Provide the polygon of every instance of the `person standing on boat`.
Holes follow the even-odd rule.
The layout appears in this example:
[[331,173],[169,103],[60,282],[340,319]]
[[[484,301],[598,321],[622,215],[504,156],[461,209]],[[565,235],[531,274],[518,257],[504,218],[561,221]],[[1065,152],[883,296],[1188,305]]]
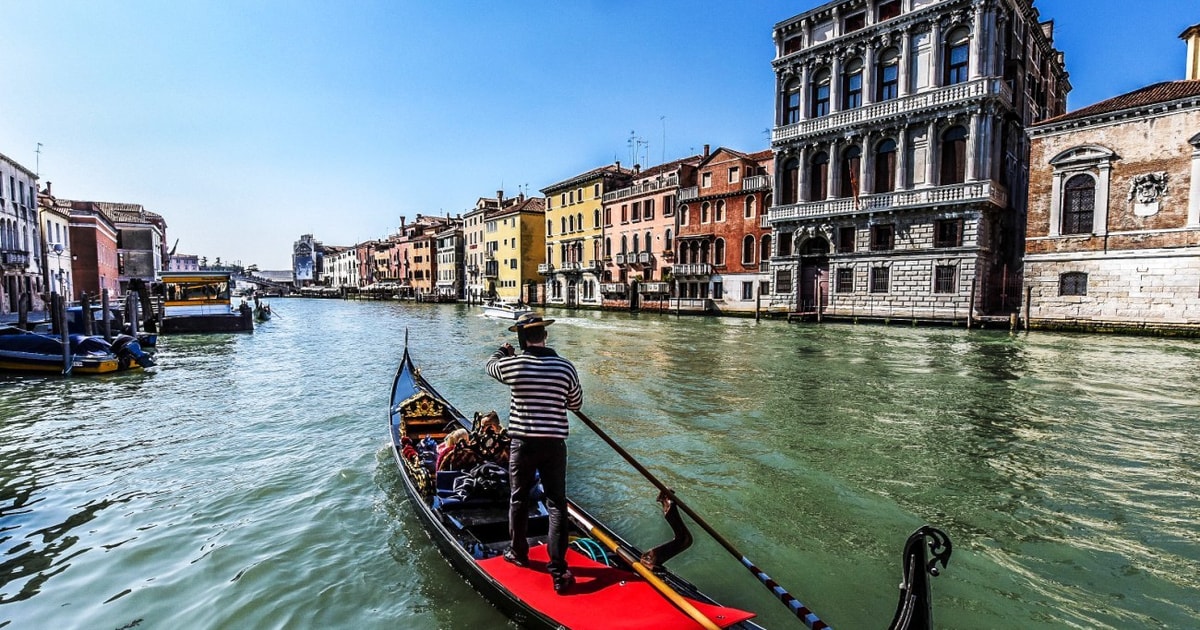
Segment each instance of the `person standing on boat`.
[[576,581],[566,565],[567,533],[566,478],[568,424],[567,411],[582,408],[583,396],[577,372],[572,363],[546,346],[547,326],[554,322],[534,313],[525,313],[508,330],[517,332],[519,344],[525,352],[518,355],[510,343],[505,343],[488,360],[486,370],[489,375],[510,387],[511,396],[508,432],[511,438],[509,465],[511,493],[509,510],[510,548],[503,554],[506,560],[519,566],[528,566],[527,524],[529,509],[529,495],[537,472],[545,492],[550,518],[548,542],[549,569],[556,593],[564,594]]

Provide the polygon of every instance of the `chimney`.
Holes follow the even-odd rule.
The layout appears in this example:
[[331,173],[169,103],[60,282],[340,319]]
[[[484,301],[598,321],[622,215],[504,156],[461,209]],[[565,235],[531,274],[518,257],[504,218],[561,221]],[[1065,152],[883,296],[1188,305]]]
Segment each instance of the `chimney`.
[[1180,36],[1187,44],[1187,53],[1186,72],[1185,79],[1190,80],[1200,80],[1200,24],[1196,24],[1185,30]]
[[710,145],[708,144],[704,144],[703,147],[703,157],[706,158],[709,156],[710,152]]
[[499,206],[503,209],[504,201],[503,190],[497,190],[497,201]]

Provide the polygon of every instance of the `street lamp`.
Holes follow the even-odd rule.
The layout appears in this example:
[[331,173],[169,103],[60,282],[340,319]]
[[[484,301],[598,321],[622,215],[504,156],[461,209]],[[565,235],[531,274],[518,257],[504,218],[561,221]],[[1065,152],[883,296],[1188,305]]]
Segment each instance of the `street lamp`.
[[58,263],[58,278],[61,291],[65,298],[66,288],[65,279],[62,268],[61,262],[64,251],[64,246],[60,243],[56,243],[52,245],[52,251],[56,256]]

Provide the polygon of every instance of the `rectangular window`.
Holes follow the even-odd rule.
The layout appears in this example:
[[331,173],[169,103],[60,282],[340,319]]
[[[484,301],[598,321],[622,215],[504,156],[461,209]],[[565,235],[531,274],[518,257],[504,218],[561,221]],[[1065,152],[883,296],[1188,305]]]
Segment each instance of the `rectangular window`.
[[1087,286],[1088,274],[1083,272],[1068,272],[1060,275],[1060,279],[1059,296],[1087,296]]
[[813,117],[820,117],[829,114],[830,85],[827,83],[817,86],[815,91],[813,103]]
[[877,21],[883,21],[894,18],[899,16],[901,12],[901,4],[900,0],[887,0],[877,5]]
[[864,28],[866,24],[866,12],[861,12],[856,14],[847,16],[844,21],[844,28],[843,33],[850,33]]
[[871,245],[870,249],[873,251],[888,251],[894,249],[894,226],[890,224],[876,225],[871,227]]
[[898,63],[890,63],[879,68],[881,73],[880,77],[879,90],[877,94],[877,100],[880,101],[892,100],[898,97]]
[[594,185],[593,193],[593,197],[596,198],[600,198],[601,196],[600,187],[599,183]]
[[790,270],[778,270],[775,275],[775,294],[790,294],[792,291],[792,275]]
[[723,283],[717,282],[712,284],[712,298],[718,300],[723,299]]
[[749,300],[753,299],[754,282],[742,282],[742,300]]
[[664,198],[663,216],[668,217],[673,216],[674,212],[674,205],[675,197],[669,196]]
[[862,106],[862,85],[863,73],[859,71],[845,76],[844,91],[845,95],[844,100],[844,109],[852,109]]
[[957,267],[954,265],[937,265],[935,268],[934,293],[955,293],[957,284]]
[[702,187],[707,188],[711,187],[712,179],[712,172],[706,172],[702,174]]
[[730,167],[728,173],[728,183],[738,183],[740,176],[740,171],[739,167]]
[[843,226],[838,229],[837,242],[837,253],[851,253],[855,251],[856,228],[852,226]]
[[621,209],[621,223],[628,223],[628,204],[622,204]]
[[638,222],[642,220],[641,213],[641,202],[633,202],[631,215],[632,221]]
[[837,268],[835,289],[837,293],[853,293],[854,289],[854,269],[849,267]]
[[890,268],[886,267],[872,267],[870,273],[871,286],[870,289],[871,293],[887,293],[889,290]]
[[935,221],[935,230],[934,247],[941,248],[958,247],[962,245],[962,227],[963,223],[961,219],[943,219]]
[[650,220],[654,219],[654,213],[655,203],[654,199],[648,199],[643,204],[643,220]]

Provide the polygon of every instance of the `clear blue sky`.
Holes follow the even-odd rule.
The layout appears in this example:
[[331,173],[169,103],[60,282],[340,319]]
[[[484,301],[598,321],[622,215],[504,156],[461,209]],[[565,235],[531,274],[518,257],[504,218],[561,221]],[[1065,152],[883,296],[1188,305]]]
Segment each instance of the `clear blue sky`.
[[[289,268],[292,241],[308,232],[328,244],[348,244],[386,236],[397,228],[400,215],[462,213],[480,196],[537,190],[616,159],[629,164],[631,132],[642,140],[638,161],[650,164],[700,151],[703,144],[753,151],[767,148],[772,117],[772,26],[822,1],[690,2],[573,2],[213,0],[119,1],[9,0],[2,3],[4,29],[0,45],[5,77],[0,90],[0,152],[38,171],[61,198],[139,203],[165,217],[181,251],[273,269]],[[1056,20],[1056,43],[1065,54],[1073,86],[1071,110],[1158,81],[1183,79],[1186,46],[1176,36],[1200,18],[1197,0],[1036,0],[1043,18]]]

